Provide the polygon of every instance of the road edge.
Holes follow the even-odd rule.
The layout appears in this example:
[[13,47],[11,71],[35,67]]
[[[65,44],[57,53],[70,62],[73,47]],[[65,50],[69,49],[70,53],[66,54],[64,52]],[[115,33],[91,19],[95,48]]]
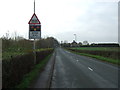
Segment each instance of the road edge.
[[50,88],[52,84],[52,80],[54,69],[55,63],[56,51],[54,51],[54,54],[52,64],[50,71],[50,76],[49,74],[48,82],[46,88]]

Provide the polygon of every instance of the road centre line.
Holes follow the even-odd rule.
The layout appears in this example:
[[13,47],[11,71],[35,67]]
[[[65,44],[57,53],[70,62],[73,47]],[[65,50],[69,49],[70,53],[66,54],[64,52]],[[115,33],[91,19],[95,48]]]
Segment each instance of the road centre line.
[[93,69],[89,67],[87,68],[92,71],[93,71]]

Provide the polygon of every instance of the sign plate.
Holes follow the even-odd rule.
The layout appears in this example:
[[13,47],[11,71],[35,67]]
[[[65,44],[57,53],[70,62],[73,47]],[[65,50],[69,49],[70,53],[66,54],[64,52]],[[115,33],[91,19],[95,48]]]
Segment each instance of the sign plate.
[[41,37],[41,26],[42,25],[38,24],[33,25],[35,24],[30,24],[29,27],[29,39],[40,39]]
[[41,32],[39,31],[30,31],[29,34],[29,39],[40,39],[41,37]]
[[41,31],[41,25],[40,24],[36,25],[38,24],[32,25],[31,23],[29,26],[29,30],[32,31]]

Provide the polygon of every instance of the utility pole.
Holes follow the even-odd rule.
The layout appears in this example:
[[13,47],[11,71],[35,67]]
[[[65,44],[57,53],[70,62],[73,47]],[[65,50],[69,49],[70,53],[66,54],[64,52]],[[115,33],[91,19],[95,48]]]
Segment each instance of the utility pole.
[[36,45],[35,38],[33,43],[33,47],[34,59],[34,64],[36,64],[36,53],[35,48],[36,50]]
[[[35,39],[34,37],[34,41],[33,44],[34,42],[33,46],[33,50],[35,51],[33,51],[34,55],[34,64],[36,64],[36,50],[35,52],[36,46]],[[35,0],[34,1],[34,14],[35,12]]]
[[34,14],[35,12],[35,0],[34,1]]
[[75,42],[77,42],[77,36],[78,35],[74,34],[75,38]]

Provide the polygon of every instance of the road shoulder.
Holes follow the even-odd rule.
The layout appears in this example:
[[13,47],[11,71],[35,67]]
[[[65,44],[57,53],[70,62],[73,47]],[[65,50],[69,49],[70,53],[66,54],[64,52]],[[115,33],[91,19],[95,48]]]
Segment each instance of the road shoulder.
[[36,78],[30,86],[29,88],[49,88],[50,86],[52,74],[54,65],[55,57],[55,51],[46,65],[43,69],[42,72],[39,73],[38,77],[36,77]]

